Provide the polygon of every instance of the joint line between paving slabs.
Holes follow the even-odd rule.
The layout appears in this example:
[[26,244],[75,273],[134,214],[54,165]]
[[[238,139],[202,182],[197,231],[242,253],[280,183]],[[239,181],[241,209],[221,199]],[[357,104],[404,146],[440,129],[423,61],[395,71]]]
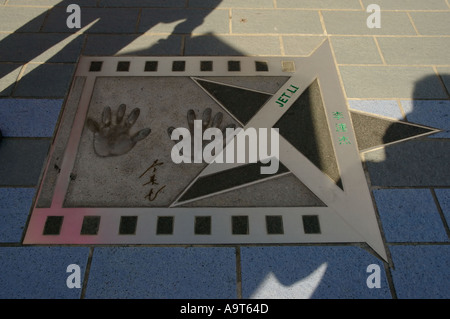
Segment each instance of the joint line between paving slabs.
[[403,108],[401,102],[401,100],[400,99],[396,99],[396,101],[402,115],[404,121],[407,121],[406,113]]
[[441,220],[443,224],[448,237],[450,238],[450,231],[449,226],[447,222],[441,206],[438,199],[434,188],[430,188],[431,193],[436,206],[440,216]]
[[382,61],[383,65],[387,65],[386,61],[382,53],[381,49],[377,40],[376,36],[373,36],[373,39],[376,46],[379,54]]
[[[326,31],[326,27],[322,13],[322,12],[320,9],[318,12],[319,18],[323,32],[324,35],[327,36],[328,36],[327,29]],[[330,41],[331,42],[329,38],[328,41]]]
[[445,84],[443,80],[436,67],[437,66],[432,66],[433,69],[438,78],[441,85],[443,89],[446,94],[448,99],[450,99],[450,93]]
[[89,275],[93,257],[94,249],[94,247],[91,247],[89,253],[84,276],[83,281],[82,288],[80,296],[80,299],[84,299],[85,298],[88,281]]
[[407,15],[417,35],[421,35],[420,34],[416,26],[415,25],[413,20],[409,12],[406,12]]

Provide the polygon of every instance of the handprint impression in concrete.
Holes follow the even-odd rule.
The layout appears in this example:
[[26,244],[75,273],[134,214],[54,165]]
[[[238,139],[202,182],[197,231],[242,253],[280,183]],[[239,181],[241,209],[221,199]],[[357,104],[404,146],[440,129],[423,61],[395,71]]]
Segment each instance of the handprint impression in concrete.
[[140,109],[136,108],[131,111],[126,120],[123,119],[126,111],[126,104],[121,104],[118,109],[115,119],[115,124],[113,123],[111,111],[111,107],[105,107],[102,114],[102,120],[101,124],[94,120],[89,118],[87,121],[87,126],[94,134],[94,150],[97,155],[104,157],[116,156],[125,154],[131,150],[137,143],[145,138],[150,134],[151,130],[150,128],[146,128],[139,131],[133,135],[130,135],[130,130],[138,118],[140,113]]

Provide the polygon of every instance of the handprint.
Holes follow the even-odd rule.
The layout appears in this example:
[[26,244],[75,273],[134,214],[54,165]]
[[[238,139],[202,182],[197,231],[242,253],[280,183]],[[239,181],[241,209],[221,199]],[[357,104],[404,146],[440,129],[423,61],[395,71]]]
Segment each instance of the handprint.
[[150,134],[151,130],[150,128],[143,129],[131,136],[129,132],[139,116],[140,112],[139,108],[133,109],[126,120],[123,119],[126,111],[126,104],[121,104],[118,109],[115,120],[115,125],[112,121],[111,111],[110,107],[105,107],[102,114],[102,123],[98,125],[97,121],[91,119],[87,119],[87,126],[94,134],[94,150],[97,155],[104,157],[122,155],[130,151],[135,146],[137,142],[142,140]]

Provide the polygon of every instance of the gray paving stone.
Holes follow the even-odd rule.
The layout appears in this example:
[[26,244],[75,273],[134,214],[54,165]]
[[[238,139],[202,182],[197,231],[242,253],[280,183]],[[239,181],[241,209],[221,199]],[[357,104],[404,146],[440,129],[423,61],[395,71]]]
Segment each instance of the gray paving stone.
[[12,96],[19,97],[36,97],[59,98],[64,97],[68,91],[75,67],[73,64],[32,64],[28,65],[15,90]]
[[190,0],[188,3],[189,7],[212,8],[216,8],[214,7],[221,8],[274,8],[274,0],[248,0],[244,1],[238,0]]
[[18,76],[23,65],[19,64],[11,64],[1,63],[0,66],[0,96],[6,96],[10,95],[13,89]]
[[382,189],[373,191],[385,237],[387,242],[443,242],[448,241],[448,238],[431,193],[429,189]]
[[403,120],[403,116],[396,100],[350,100],[348,101],[350,109],[353,109],[375,114],[393,118],[399,120]]
[[375,1],[371,0],[361,0],[365,8],[370,4],[375,3],[379,5],[382,10],[446,10],[450,9],[446,6],[445,0],[429,0],[425,1],[417,0],[379,0]]
[[139,32],[154,32],[179,34],[204,33],[210,32],[223,34],[225,33],[229,33],[229,14],[228,10],[198,9],[143,9],[140,19],[139,26]]
[[420,35],[450,35],[450,12],[411,12],[410,14],[416,27]]
[[450,56],[448,53],[450,46],[450,38],[440,37],[421,37],[417,38],[409,37],[402,38],[396,37],[379,37],[378,42],[381,50],[387,64],[398,64],[419,65],[428,64],[437,65],[442,64],[446,65],[450,64]]
[[229,55],[233,56],[246,55],[281,55],[279,39],[278,36],[222,36],[218,37],[213,35],[206,35],[204,36],[199,36],[186,39],[185,48],[185,55],[206,55],[210,56],[219,55]]
[[381,20],[381,28],[368,28],[366,23],[369,13],[362,11],[322,11],[326,30],[328,34],[351,35],[417,35],[406,13],[402,12],[383,12]]
[[185,7],[187,1],[183,0],[101,0],[99,3],[99,7]]
[[117,55],[181,55],[182,40],[182,36],[173,35],[166,39],[161,36],[141,35],[143,36],[129,35],[89,35],[83,52],[84,55],[102,55],[106,56]]
[[[278,247],[241,247],[242,298],[287,299],[311,298],[315,299],[354,298],[391,298],[382,262],[366,251],[358,247],[320,246],[305,246],[301,247],[291,246]],[[366,281],[369,274],[366,267],[371,264],[377,264],[380,268],[381,281],[379,289],[371,289],[367,287]]]
[[26,224],[27,219],[35,193],[35,188],[0,188],[0,242],[7,243],[21,242],[22,233]]
[[448,299],[450,296],[450,292],[447,285],[450,281],[450,271],[448,266],[450,263],[450,246],[446,245],[417,245],[413,246],[399,245],[389,247],[392,256],[395,269],[391,270],[393,280],[397,296],[401,299]]
[[[139,12],[139,8],[83,8],[81,16],[81,26],[82,28],[86,26],[97,19],[100,19],[96,23],[87,30],[86,33],[134,33],[136,28]],[[43,32],[55,32],[62,33],[66,32],[71,33],[79,29],[68,29],[66,22],[68,15],[65,7],[55,7],[50,11],[43,28]]]
[[13,138],[3,138],[0,144],[0,186],[35,186],[38,182],[39,177],[50,145],[50,139],[35,139]]
[[303,56],[307,56],[311,54],[315,49],[319,47],[321,43],[325,40],[325,37],[319,36],[283,36],[283,42],[284,50],[286,55]]
[[288,10],[284,9],[270,10],[246,9],[236,9],[232,11],[232,32],[237,34],[250,33],[259,33],[292,34],[323,34],[323,30],[320,21],[319,15],[317,11],[309,10],[304,11],[298,10]]
[[5,6],[0,9],[0,31],[19,32],[38,32],[45,18],[47,8],[29,7],[13,7]]
[[159,298],[163,299],[236,298],[236,271],[235,250],[231,248],[198,248],[190,248],[172,247],[168,248],[144,247],[107,247],[103,248],[95,248],[92,261],[86,294],[86,298]]
[[346,93],[348,98],[365,98],[369,99],[384,98],[426,98],[445,99],[447,96],[442,87],[438,78],[431,67],[413,67],[381,66],[339,66]]
[[69,41],[66,34],[23,33],[8,34],[0,35],[0,61],[13,62],[27,62],[31,61],[38,62],[76,62],[80,53],[84,39],[84,35],[79,36],[74,39]]
[[412,140],[389,146],[384,149],[369,152],[364,154],[365,161],[369,172],[371,183],[374,186],[446,186],[450,185],[450,172],[448,168],[448,164],[450,160],[450,141],[447,139],[424,139],[420,140]]
[[358,0],[317,0],[313,1],[307,0],[276,0],[277,8],[299,8],[330,9],[362,9],[360,4]]
[[332,37],[331,40],[333,48],[335,53],[336,59],[338,64],[383,64],[380,56],[374,39],[370,37]]
[[0,99],[0,126],[3,136],[8,137],[52,137],[56,123],[58,119],[63,100],[51,99]]
[[5,299],[70,299],[75,298],[79,299],[81,295],[81,289],[74,288],[68,289],[66,282],[71,273],[67,271],[67,267],[72,264],[77,264],[80,268],[81,281],[84,277],[84,273],[89,253],[89,248],[85,247],[0,247],[0,267],[2,270],[0,273],[0,298]]

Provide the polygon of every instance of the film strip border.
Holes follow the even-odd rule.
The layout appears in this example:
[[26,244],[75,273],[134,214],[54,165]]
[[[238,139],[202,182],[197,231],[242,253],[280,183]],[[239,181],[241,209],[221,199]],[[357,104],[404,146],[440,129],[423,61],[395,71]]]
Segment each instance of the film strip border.
[[92,208],[36,209],[31,220],[34,226],[27,235],[31,238],[39,238],[39,243],[47,244],[247,244],[281,243],[348,242],[362,242],[361,238],[355,238],[351,231],[345,232],[336,232],[336,227],[346,227],[342,220],[327,212],[326,207],[278,207],[271,213],[264,212],[259,208],[181,208],[177,209],[153,208]]
[[82,57],[79,64],[76,75],[79,76],[194,76],[241,76],[245,75],[250,76],[289,76],[296,72],[296,58],[278,58],[244,57],[234,56],[236,57],[109,57],[106,59],[103,57]]

